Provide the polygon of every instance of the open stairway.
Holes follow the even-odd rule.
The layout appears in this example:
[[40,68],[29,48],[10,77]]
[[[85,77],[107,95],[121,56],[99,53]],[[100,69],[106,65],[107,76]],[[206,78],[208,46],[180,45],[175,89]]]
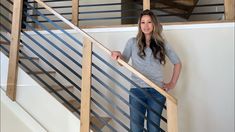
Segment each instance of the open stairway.
[[[80,119],[83,120],[89,120],[80,118],[81,110],[85,105],[81,105],[81,86],[83,76],[82,71],[84,67],[90,67],[87,65],[83,65],[82,58],[84,56],[84,52],[82,55],[83,47],[89,39],[88,44],[94,43],[99,45],[97,46],[109,55],[110,55],[110,51],[104,47],[98,42],[80,29],[73,25],[68,21],[42,2],[41,1],[37,1],[51,12],[54,12],[57,17],[59,17],[76,31],[80,33],[81,36],[75,37],[69,33],[39,11],[34,9],[30,4],[26,3],[27,7],[31,9],[36,13],[42,17],[58,30],[61,34],[66,35],[62,37],[57,33],[51,30],[45,25],[41,23],[25,11],[23,13],[27,18],[32,20],[38,26],[34,26],[23,20],[22,24],[31,31],[22,30],[21,32],[19,56],[19,63],[22,69],[35,80],[53,96]],[[121,83],[116,80],[112,75],[108,74],[104,67],[104,65],[112,70],[117,74],[125,79],[126,82],[139,86],[133,82],[125,75],[117,69],[116,69],[101,56],[100,50],[99,51],[95,48],[91,52],[93,59],[91,63],[92,67],[91,80],[91,89],[92,93],[90,98],[91,102],[91,109],[89,109],[91,115],[89,119],[91,124],[91,129],[94,131],[131,131],[128,124],[130,116],[127,111],[124,110],[114,102],[114,98],[125,104],[125,109],[131,107],[126,98],[116,92],[109,83],[111,81],[116,83],[127,95],[130,94],[129,90]],[[10,34],[12,31],[10,28],[11,23],[6,24],[1,22],[1,27],[5,31],[0,33],[1,39],[1,51],[8,56],[10,48]],[[174,98],[147,79],[123,61],[119,60],[125,67],[128,67],[131,72],[135,72],[144,79],[147,80],[150,85],[160,91],[165,96],[168,98],[168,105],[175,107],[176,101]],[[166,128],[167,120],[166,118],[156,113],[161,117],[166,126],[162,128],[153,123],[157,127],[164,132]],[[167,118],[173,118],[177,115],[168,113],[165,104],[160,105],[164,105],[165,111],[169,114]],[[104,93],[108,92],[114,97],[110,98]],[[11,22],[11,18],[4,17],[6,21]],[[35,27],[41,27],[42,31],[38,31]],[[12,15],[12,11],[4,10]],[[177,122],[169,125],[177,126]],[[49,36],[43,34],[43,32],[47,32]],[[148,108],[149,109],[155,112],[155,110]],[[169,129],[169,132],[174,131]]]

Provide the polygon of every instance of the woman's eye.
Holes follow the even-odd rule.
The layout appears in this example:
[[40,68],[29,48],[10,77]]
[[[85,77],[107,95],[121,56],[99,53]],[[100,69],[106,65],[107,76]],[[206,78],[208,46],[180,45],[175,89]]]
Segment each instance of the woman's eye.
[[146,22],[141,22],[141,24],[144,24]]

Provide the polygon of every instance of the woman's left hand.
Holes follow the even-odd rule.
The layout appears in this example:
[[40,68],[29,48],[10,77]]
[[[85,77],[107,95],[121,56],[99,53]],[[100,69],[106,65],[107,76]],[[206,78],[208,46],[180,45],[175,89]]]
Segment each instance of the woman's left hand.
[[164,83],[163,89],[166,91],[168,91],[174,88],[175,86],[175,84],[171,82],[167,83]]

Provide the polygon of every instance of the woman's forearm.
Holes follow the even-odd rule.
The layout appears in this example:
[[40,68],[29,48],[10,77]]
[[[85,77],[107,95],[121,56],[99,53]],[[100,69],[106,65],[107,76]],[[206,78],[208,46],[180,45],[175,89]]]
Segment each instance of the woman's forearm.
[[179,64],[174,64],[173,73],[171,80],[171,84],[172,82],[175,86],[176,84],[178,79],[181,71],[182,65],[181,63],[177,63]]

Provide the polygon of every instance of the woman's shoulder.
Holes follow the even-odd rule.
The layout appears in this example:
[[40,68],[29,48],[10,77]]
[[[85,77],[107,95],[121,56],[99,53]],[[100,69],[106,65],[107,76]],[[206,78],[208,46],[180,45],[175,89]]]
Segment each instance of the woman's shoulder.
[[128,41],[135,42],[136,41],[136,37],[131,37],[131,39],[130,37]]
[[128,39],[127,44],[131,45],[135,45],[137,41],[136,42],[136,37],[132,37]]

